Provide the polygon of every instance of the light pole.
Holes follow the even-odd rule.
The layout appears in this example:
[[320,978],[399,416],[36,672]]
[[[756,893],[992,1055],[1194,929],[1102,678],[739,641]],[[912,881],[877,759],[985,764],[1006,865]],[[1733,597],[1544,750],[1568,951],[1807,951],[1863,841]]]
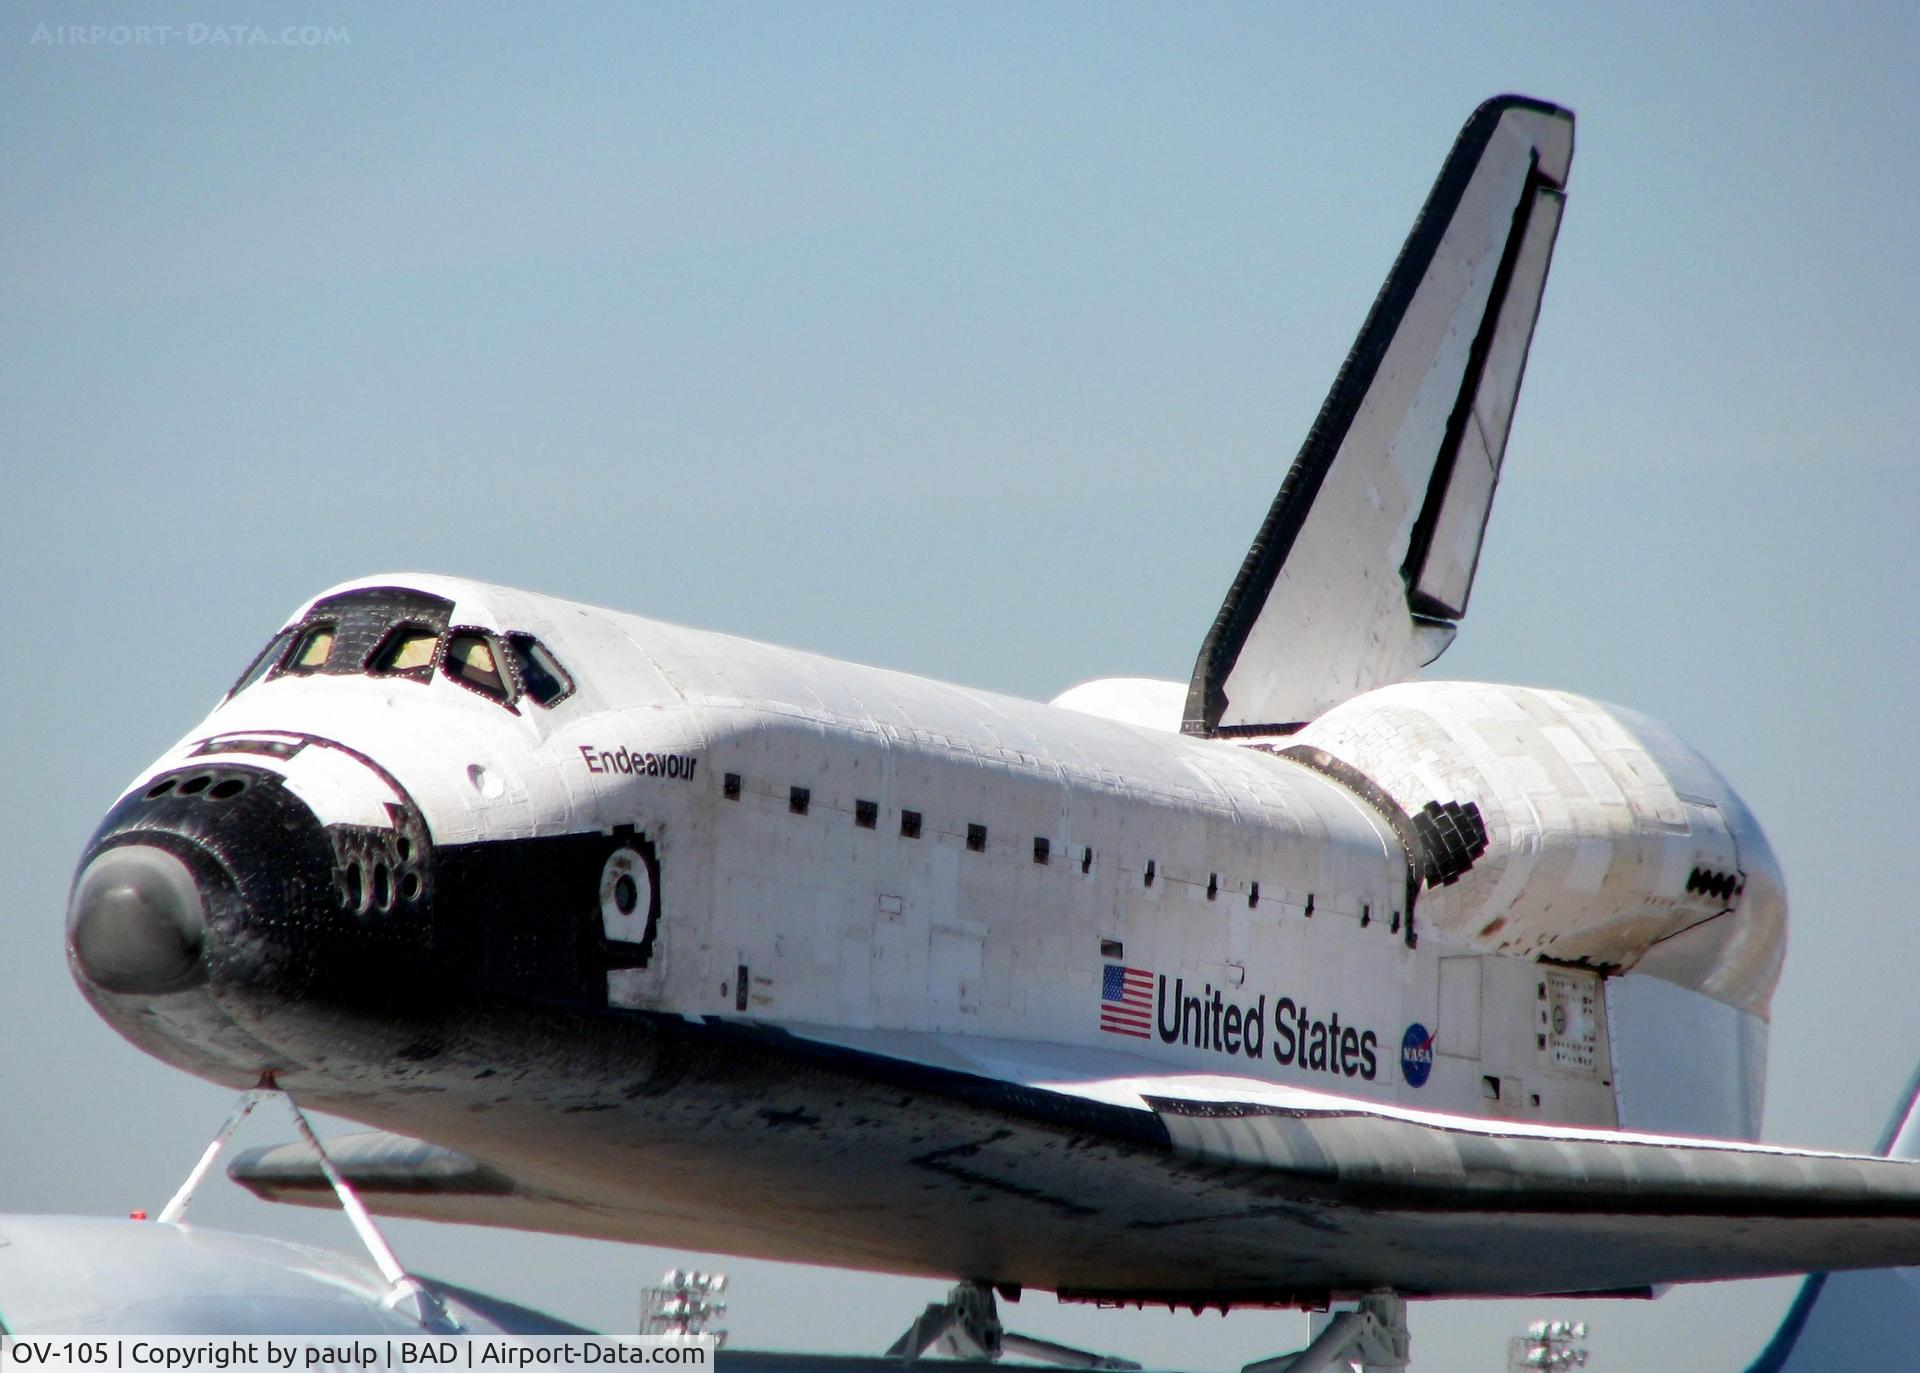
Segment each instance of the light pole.
[[1588,1349],[1578,1343],[1587,1337],[1588,1327],[1584,1321],[1536,1321],[1529,1326],[1525,1335],[1512,1338],[1509,1342],[1509,1373],[1537,1373],[1541,1370],[1567,1370],[1585,1368],[1589,1357]]
[[662,1285],[642,1290],[640,1335],[671,1340],[687,1340],[711,1335],[717,1348],[725,1343],[727,1331],[713,1323],[724,1317],[727,1305],[718,1298],[728,1284],[724,1274],[673,1269],[663,1276]]

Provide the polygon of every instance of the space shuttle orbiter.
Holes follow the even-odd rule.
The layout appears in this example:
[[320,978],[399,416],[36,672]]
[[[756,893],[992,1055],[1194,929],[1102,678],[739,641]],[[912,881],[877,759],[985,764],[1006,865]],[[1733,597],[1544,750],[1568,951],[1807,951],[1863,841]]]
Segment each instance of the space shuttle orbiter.
[[[1470,118],[1203,645],[1191,684],[1096,684],[1048,706],[447,576],[393,573],[335,587],[298,609],[214,712],[132,781],[83,853],[66,924],[74,976],[99,1012],[137,1046],[238,1089],[268,1074],[304,1102],[391,1133],[342,1147],[340,1165],[378,1211],[1053,1290],[1071,1299],[1192,1305],[1315,1304],[1334,1298],[1640,1293],[1678,1282],[1920,1262],[1920,1172],[1904,1162],[1757,1145],[1770,999],[1784,954],[1785,886],[1757,820],[1707,761],[1643,717],[1559,691],[1416,679],[1463,617],[1566,190],[1574,120],[1565,109],[1506,96]],[[238,1166],[248,1185],[285,1201],[319,1195],[311,1168],[269,1153]]]

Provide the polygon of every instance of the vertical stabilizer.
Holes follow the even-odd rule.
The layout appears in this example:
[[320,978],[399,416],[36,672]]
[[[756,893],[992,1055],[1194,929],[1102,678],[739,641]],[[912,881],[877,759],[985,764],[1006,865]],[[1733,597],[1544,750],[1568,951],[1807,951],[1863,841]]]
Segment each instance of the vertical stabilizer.
[[1560,220],[1573,147],[1572,112],[1529,98],[1503,95],[1482,105],[1466,123],[1202,645],[1190,686],[1182,728],[1194,735],[1283,731],[1364,690],[1405,679],[1445,650],[1464,614]]
[[[1778,1330],[1747,1373],[1833,1373],[1837,1370],[1866,1369],[1920,1373],[1920,1268],[1898,1268],[1814,1274],[1806,1278]],[[1917,1068],[1882,1139],[1879,1152],[1896,1159],[1920,1160],[1920,1072]]]

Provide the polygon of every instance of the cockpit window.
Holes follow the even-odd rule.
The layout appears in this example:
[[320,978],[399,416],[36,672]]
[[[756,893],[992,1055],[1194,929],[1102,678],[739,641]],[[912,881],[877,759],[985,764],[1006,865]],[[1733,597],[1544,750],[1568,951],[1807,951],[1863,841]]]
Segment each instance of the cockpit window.
[[528,696],[543,707],[551,707],[572,693],[575,685],[567,672],[538,639],[527,633],[511,633],[506,636],[506,644],[515,670]]
[[379,675],[403,675],[424,681],[430,675],[439,633],[430,627],[411,623],[398,625],[388,632],[368,658],[368,670]]
[[530,632],[489,630],[472,624],[449,628],[454,602],[405,587],[381,586],[354,589],[315,601],[301,621],[280,630],[253,661],[228,696],[281,674],[342,676],[403,677],[422,683],[431,681],[437,664],[446,677],[518,714],[522,696],[547,709],[575,693],[575,681],[547,646]]
[[335,627],[331,624],[323,623],[311,626],[304,633],[296,645],[291,659],[287,665],[287,671],[309,673],[321,670],[328,663],[336,637]]
[[449,677],[495,700],[506,702],[509,694],[491,637],[477,632],[461,631],[449,637],[443,670]]
[[[335,637],[323,666],[293,666],[337,676],[390,671],[375,665],[375,657],[389,647],[400,649],[394,638],[396,629],[437,634],[447,629],[454,603],[450,600],[396,585],[359,588],[319,599],[310,610],[305,624],[326,627]],[[418,670],[420,680],[427,679],[432,658],[413,669],[396,667],[393,672]]]
[[296,634],[295,626],[280,630],[261,651],[229,693],[230,697],[256,683],[280,662],[289,644]]

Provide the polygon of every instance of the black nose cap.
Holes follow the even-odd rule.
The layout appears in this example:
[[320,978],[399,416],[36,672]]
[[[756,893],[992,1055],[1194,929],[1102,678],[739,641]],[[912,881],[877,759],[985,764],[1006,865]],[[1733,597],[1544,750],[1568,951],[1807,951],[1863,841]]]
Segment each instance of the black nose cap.
[[90,861],[75,882],[67,918],[68,944],[81,972],[96,986],[113,993],[153,993],[177,989],[197,982],[206,911],[201,887],[187,863],[168,851],[143,843],[108,848]]

